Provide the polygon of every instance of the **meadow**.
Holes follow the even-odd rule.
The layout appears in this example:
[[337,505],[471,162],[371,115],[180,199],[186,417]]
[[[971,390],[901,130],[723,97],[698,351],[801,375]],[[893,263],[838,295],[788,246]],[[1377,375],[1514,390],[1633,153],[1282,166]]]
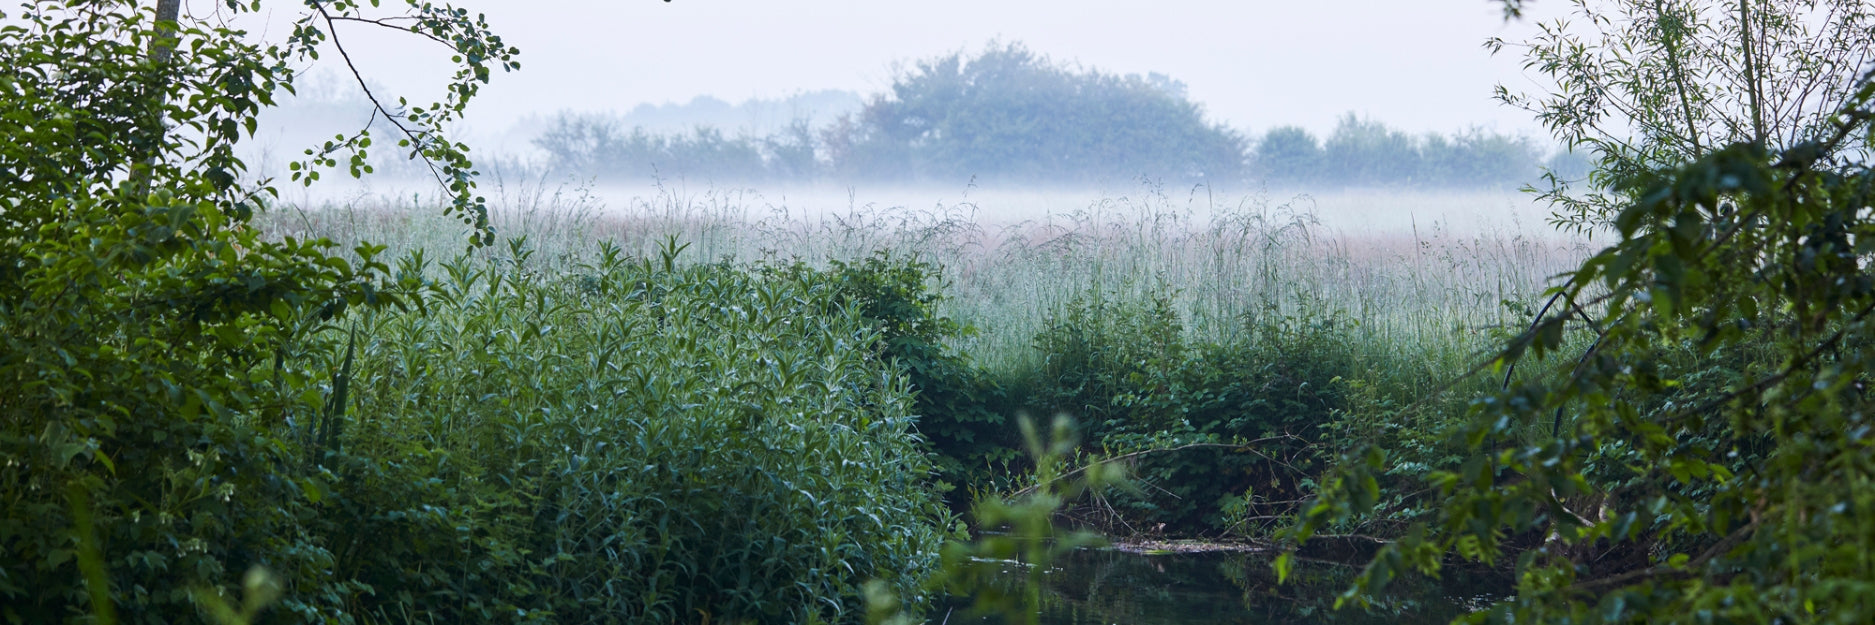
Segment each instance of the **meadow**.
[[[961,512],[973,497],[1014,489],[1025,462],[1014,419],[1065,414],[1078,421],[1085,454],[1145,453],[1133,468],[1150,490],[1089,500],[1077,518],[1122,537],[1143,531],[1221,539],[1260,539],[1307,494],[1307,485],[1340,448],[1382,437],[1406,437],[1426,446],[1441,423],[1463,412],[1462,400],[1501,382],[1484,375],[1461,376],[1531,319],[1543,290],[1588,253],[1589,241],[1550,231],[1538,206],[1512,193],[1364,190],[1315,195],[1297,192],[1216,193],[1139,184],[1125,191],[888,190],[873,198],[852,190],[688,189],[669,184],[606,190],[496,174],[490,216],[504,242],[457,261],[511,268],[520,252],[533,272],[579,275],[606,249],[630,259],[659,259],[681,245],[673,263],[758,273],[792,266],[844,277],[855,300],[890,298],[910,308],[853,302],[889,336],[875,351],[901,368],[916,395],[919,430],[940,459],[938,489]],[[274,208],[258,224],[271,236],[382,244],[392,258],[419,251],[440,259],[462,254],[465,227],[440,215],[424,197],[358,191]],[[1228,443],[1283,438],[1259,450],[1225,449]],[[1153,451],[1196,444],[1197,451],[1159,455]],[[1406,458],[1438,457],[1429,447]],[[1403,480],[1423,464],[1400,467]]]
[[[1547,210],[1517,192],[1391,190],[1209,192],[1138,184],[1123,192],[1111,190],[885,190],[870,194],[815,188],[777,192],[732,187],[695,190],[667,183],[631,188],[593,188],[522,176],[496,177],[491,193],[493,222],[503,239],[522,239],[548,267],[564,270],[592,257],[602,240],[635,257],[650,257],[670,236],[687,245],[687,262],[860,259],[884,249],[934,264],[944,295],[939,310],[976,330],[954,344],[991,370],[1010,375],[1037,366],[1031,343],[1049,316],[1075,300],[1104,292],[1128,299],[1165,295],[1191,339],[1228,340],[1248,317],[1315,313],[1335,316],[1352,325],[1357,342],[1377,361],[1416,357],[1461,372],[1487,343],[1477,342],[1491,330],[1529,321],[1528,307],[1558,274],[1574,269],[1591,250],[1588,238],[1558,232],[1546,224]],[[443,255],[459,252],[467,231],[420,196],[362,189],[318,198],[302,197],[265,215],[264,228],[275,236],[327,237],[347,248],[364,241],[387,246],[392,257],[417,249]]]

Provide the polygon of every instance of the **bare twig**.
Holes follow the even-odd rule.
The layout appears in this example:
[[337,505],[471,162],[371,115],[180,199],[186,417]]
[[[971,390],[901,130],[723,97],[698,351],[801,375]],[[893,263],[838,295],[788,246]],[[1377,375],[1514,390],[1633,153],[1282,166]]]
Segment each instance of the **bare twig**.
[[419,18],[412,16],[396,16],[384,18],[372,19],[352,16],[341,15],[337,16],[326,16],[328,23],[336,21],[354,22],[372,25],[417,35],[446,46],[454,47],[452,43],[431,33],[422,32],[409,25],[400,25],[395,22],[402,20],[414,23],[419,22]]
[[1689,574],[1687,571],[1701,566],[1729,550],[1747,538],[1761,523],[1755,518],[1752,522],[1740,527],[1681,567],[1677,568],[1659,565],[1580,583],[1569,586],[1566,590],[1573,592],[1585,592],[1603,587],[1618,586],[1639,579],[1666,576],[1684,576]]
[[372,91],[357,66],[340,40],[336,26],[338,19],[329,13],[323,4],[313,3],[314,7],[327,24],[331,41],[362,91],[377,112],[413,142],[413,153],[422,158],[438,184],[445,188],[449,186],[438,166],[422,149],[422,143],[428,135],[414,132],[404,125],[392,111],[382,103]]

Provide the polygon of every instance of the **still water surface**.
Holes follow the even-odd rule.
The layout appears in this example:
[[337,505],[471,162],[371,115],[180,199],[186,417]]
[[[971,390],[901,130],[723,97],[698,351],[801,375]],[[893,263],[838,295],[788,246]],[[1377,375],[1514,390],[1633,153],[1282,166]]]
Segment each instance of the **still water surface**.
[[[1504,591],[1501,584],[1448,574],[1446,581],[1396,581],[1388,594],[1369,611],[1355,607],[1333,610],[1334,600],[1358,569],[1332,564],[1298,564],[1288,584],[1277,584],[1267,553],[1200,553],[1148,555],[1110,550],[1081,550],[1059,559],[1047,576],[1042,624],[1055,625],[1311,624],[1316,623],[1442,625]],[[997,617],[967,618],[965,606],[939,609],[932,623],[1002,623]],[[1004,571],[1010,584],[1020,584],[1024,569],[1013,565]]]

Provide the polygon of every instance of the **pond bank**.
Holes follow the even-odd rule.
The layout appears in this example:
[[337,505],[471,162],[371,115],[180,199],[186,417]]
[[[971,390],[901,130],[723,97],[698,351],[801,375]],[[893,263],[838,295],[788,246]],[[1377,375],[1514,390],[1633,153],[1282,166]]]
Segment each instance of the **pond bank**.
[[[1133,541],[1107,548],[1078,550],[1059,557],[1045,575],[1040,622],[1045,625],[1142,625],[1306,623],[1441,625],[1491,602],[1509,588],[1455,569],[1444,581],[1402,577],[1369,610],[1332,608],[1337,598],[1360,568],[1299,560],[1287,583],[1279,583],[1270,563],[1275,553],[1252,545],[1198,541]],[[1000,624],[996,617],[978,618],[968,614],[966,598],[939,603],[932,622]],[[1011,562],[998,582],[1013,590],[1027,579],[1028,569]]]
[[1125,553],[1140,555],[1156,555],[1210,553],[1262,553],[1275,554],[1276,550],[1268,545],[1245,542],[1221,541],[1198,539],[1159,539],[1138,538],[1110,540],[1109,549]]

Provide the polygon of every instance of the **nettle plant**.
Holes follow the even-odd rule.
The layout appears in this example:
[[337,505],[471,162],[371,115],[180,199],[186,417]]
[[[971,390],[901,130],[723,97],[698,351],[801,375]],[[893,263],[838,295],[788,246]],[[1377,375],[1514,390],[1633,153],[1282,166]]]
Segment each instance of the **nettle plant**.
[[[346,21],[397,26],[452,47],[459,68],[446,98],[432,105],[377,109],[400,130],[399,144],[430,164],[453,196],[450,210],[474,224],[486,223],[464,149],[441,134],[494,69],[514,69],[513,52],[468,13],[411,0],[405,13],[377,18],[356,2],[309,2],[285,43],[266,44],[218,19],[182,15],[179,0],[157,2],[37,0],[0,15],[0,182],[0,382],[0,527],[0,616],[9,622],[102,621],[169,622],[196,618],[195,596],[214,596],[252,566],[275,571],[284,589],[281,614],[312,615],[363,589],[331,577],[328,555],[305,526],[325,486],[312,447],[332,418],[319,359],[327,321],[349,307],[409,304],[410,286],[376,259],[379,248],[359,246],[352,261],[340,259],[327,241],[269,240],[247,224],[275,193],[267,183],[247,184],[233,145],[254,133],[258,113],[292,88],[296,65],[314,59]],[[371,134],[364,131],[309,151],[296,178],[311,183],[320,169],[347,163],[350,174],[363,175]],[[260,11],[259,1],[215,3],[219,18]]]

